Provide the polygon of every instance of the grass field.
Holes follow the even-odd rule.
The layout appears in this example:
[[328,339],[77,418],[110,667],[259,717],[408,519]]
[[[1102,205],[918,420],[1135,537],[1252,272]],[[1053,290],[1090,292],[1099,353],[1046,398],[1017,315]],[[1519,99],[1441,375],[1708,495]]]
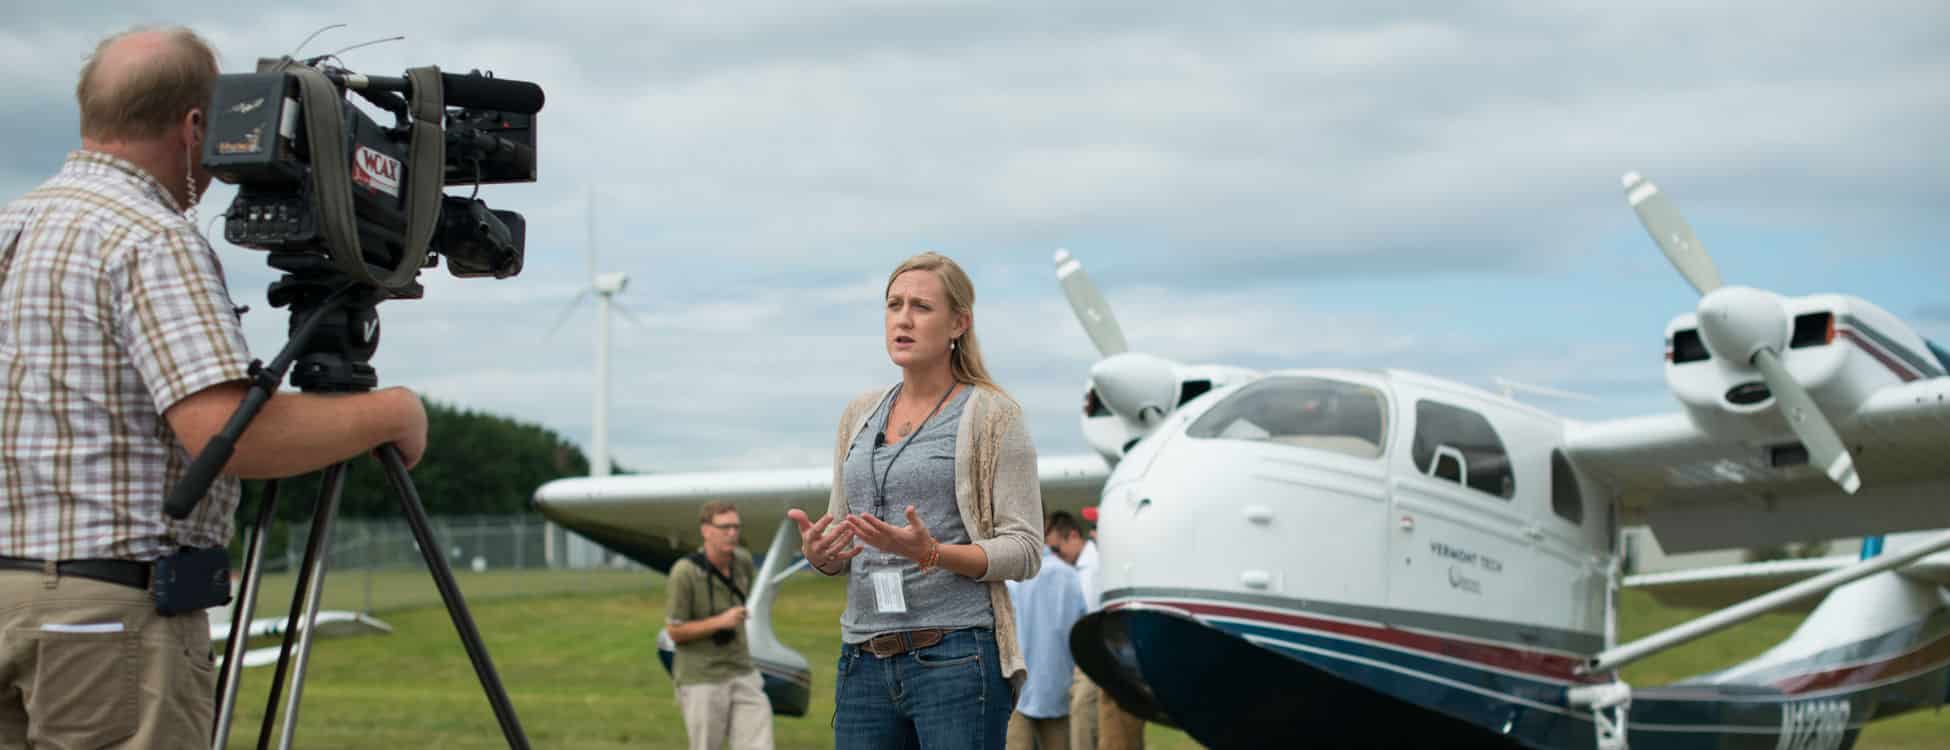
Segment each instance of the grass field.
[[[684,748],[685,738],[669,680],[655,660],[653,641],[663,609],[661,576],[644,572],[559,571],[514,573],[456,574],[534,748]],[[396,630],[389,636],[317,642],[304,688],[296,745],[308,748],[494,748],[506,746],[446,614],[423,571],[374,575],[371,585],[375,602],[431,602],[430,606],[379,612]],[[779,748],[830,748],[831,676],[838,649],[837,621],[844,597],[838,581],[802,576],[781,589],[774,622],[779,637],[813,663],[815,686],[808,716],[775,720]],[[1736,663],[1780,641],[1799,621],[1796,615],[1774,615],[1631,666],[1625,676],[1635,685],[1653,685]],[[1873,724],[1858,748],[1950,748],[1950,714],[1928,711]],[[271,669],[246,671],[231,747],[254,747]],[[1621,637],[1642,636],[1695,614],[1666,609],[1635,592],[1627,592]],[[325,606],[355,609],[365,597],[366,582],[358,572],[329,575]],[[1153,725],[1146,734],[1150,748],[1197,748],[1181,733]],[[279,579],[269,578],[259,616],[284,611],[290,593],[271,595]]]

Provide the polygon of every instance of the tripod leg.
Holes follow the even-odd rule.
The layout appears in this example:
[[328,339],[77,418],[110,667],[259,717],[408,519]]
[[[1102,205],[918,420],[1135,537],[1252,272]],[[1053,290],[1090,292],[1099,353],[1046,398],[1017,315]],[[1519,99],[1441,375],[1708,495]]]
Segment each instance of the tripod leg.
[[[277,665],[271,683],[257,749],[268,750],[271,730],[277,718],[277,705],[289,661],[294,637],[300,632],[300,614],[307,615],[302,629],[305,635],[304,643],[308,650],[312,612],[306,606],[307,600],[315,606],[318,592],[322,590],[322,564],[329,538],[330,527],[340,498],[346,464],[340,463],[327,468],[324,473],[320,494],[315,507],[304,556],[295,585]],[[295,696],[301,687],[304,654],[301,654],[298,670],[292,681],[294,699],[291,703],[291,712],[295,715],[296,703]],[[287,725],[287,730],[295,727],[295,723]],[[285,739],[287,747],[290,739],[287,733]]]
[[458,632],[510,748],[526,750],[529,746],[514,710],[455,582],[451,570],[432,535],[426,514],[397,447],[389,443],[380,447],[379,456],[388,479]]
[[279,482],[273,479],[264,486],[256,521],[249,537],[242,575],[243,582],[238,601],[231,613],[231,623],[224,662],[218,677],[218,715],[214,733],[213,750],[224,750],[227,746],[229,732],[234,716],[234,710],[248,634],[248,626],[254,614],[261,581],[261,568],[265,539],[275,512]]
[[304,681],[315,632],[315,622],[329,565],[330,531],[341,498],[347,464],[342,463],[326,474],[321,490],[321,505],[325,508],[319,523],[324,529],[310,540],[319,543],[316,552],[315,570],[307,586],[302,628],[298,634],[298,646],[280,741],[280,749],[286,750],[290,748],[294,739]]

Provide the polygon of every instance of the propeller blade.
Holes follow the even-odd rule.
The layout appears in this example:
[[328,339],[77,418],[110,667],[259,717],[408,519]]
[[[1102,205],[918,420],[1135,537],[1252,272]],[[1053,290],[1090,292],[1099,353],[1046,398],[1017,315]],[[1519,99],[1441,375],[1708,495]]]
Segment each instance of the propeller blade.
[[1124,336],[1107,303],[1082,268],[1081,263],[1073,258],[1066,250],[1058,250],[1054,257],[1058,279],[1075,314],[1101,355],[1106,358],[1125,353],[1129,348]]
[[1754,354],[1753,363],[1761,374],[1791,428],[1808,451],[1810,464],[1821,469],[1847,493],[1854,494],[1861,484],[1851,456],[1837,432],[1804,388],[1786,371],[1773,350],[1764,348]]
[[1629,201],[1645,228],[1675,267],[1701,295],[1709,293],[1722,286],[1721,277],[1714,263],[1674,205],[1653,183],[1634,171],[1623,176],[1623,184]]
[[577,294],[565,307],[545,336],[545,340],[551,340],[554,336],[567,321],[575,310],[590,293],[589,289],[585,289]]

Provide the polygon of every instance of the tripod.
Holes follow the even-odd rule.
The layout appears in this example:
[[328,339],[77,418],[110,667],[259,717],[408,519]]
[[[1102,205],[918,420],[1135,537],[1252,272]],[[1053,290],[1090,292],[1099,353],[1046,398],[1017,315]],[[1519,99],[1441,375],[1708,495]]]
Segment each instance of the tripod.
[[[290,306],[290,339],[268,367],[252,366],[252,386],[238,410],[195,462],[164,505],[168,515],[186,518],[230,456],[237,438],[277,387],[295,357],[299,368],[292,375],[293,385],[306,392],[365,392],[378,385],[375,371],[367,364],[378,344],[377,303],[391,297],[418,297],[417,283],[404,294],[351,282],[323,256],[273,253],[268,263],[288,273],[269,288],[272,306]],[[267,749],[288,666],[292,675],[279,748],[289,748],[294,738],[302,690],[325,573],[325,556],[349,461],[325,468],[256,747]],[[527,750],[527,740],[429,524],[427,517],[398,448],[390,443],[377,448],[377,456],[510,747]],[[245,647],[245,627],[253,615],[261,581],[264,538],[276,510],[278,481],[267,482],[247,545],[239,603],[232,618],[225,658],[218,679],[214,749],[227,748]],[[293,638],[297,638],[295,664],[292,658]]]

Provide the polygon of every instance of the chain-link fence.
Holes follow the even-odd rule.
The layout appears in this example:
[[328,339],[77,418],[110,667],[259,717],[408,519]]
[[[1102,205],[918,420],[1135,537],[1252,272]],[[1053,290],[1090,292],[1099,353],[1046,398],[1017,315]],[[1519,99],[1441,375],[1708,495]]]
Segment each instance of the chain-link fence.
[[[593,544],[567,534],[537,514],[433,517],[429,521],[432,533],[467,602],[516,596],[622,591],[649,584],[661,575],[628,559],[605,553],[586,555]],[[443,604],[421,552],[404,519],[359,519],[335,518],[326,552],[321,608],[375,613]],[[277,616],[290,610],[296,571],[300,568],[311,525],[306,522],[284,526],[281,552],[268,555],[255,617]],[[572,560],[581,567],[567,567]]]

